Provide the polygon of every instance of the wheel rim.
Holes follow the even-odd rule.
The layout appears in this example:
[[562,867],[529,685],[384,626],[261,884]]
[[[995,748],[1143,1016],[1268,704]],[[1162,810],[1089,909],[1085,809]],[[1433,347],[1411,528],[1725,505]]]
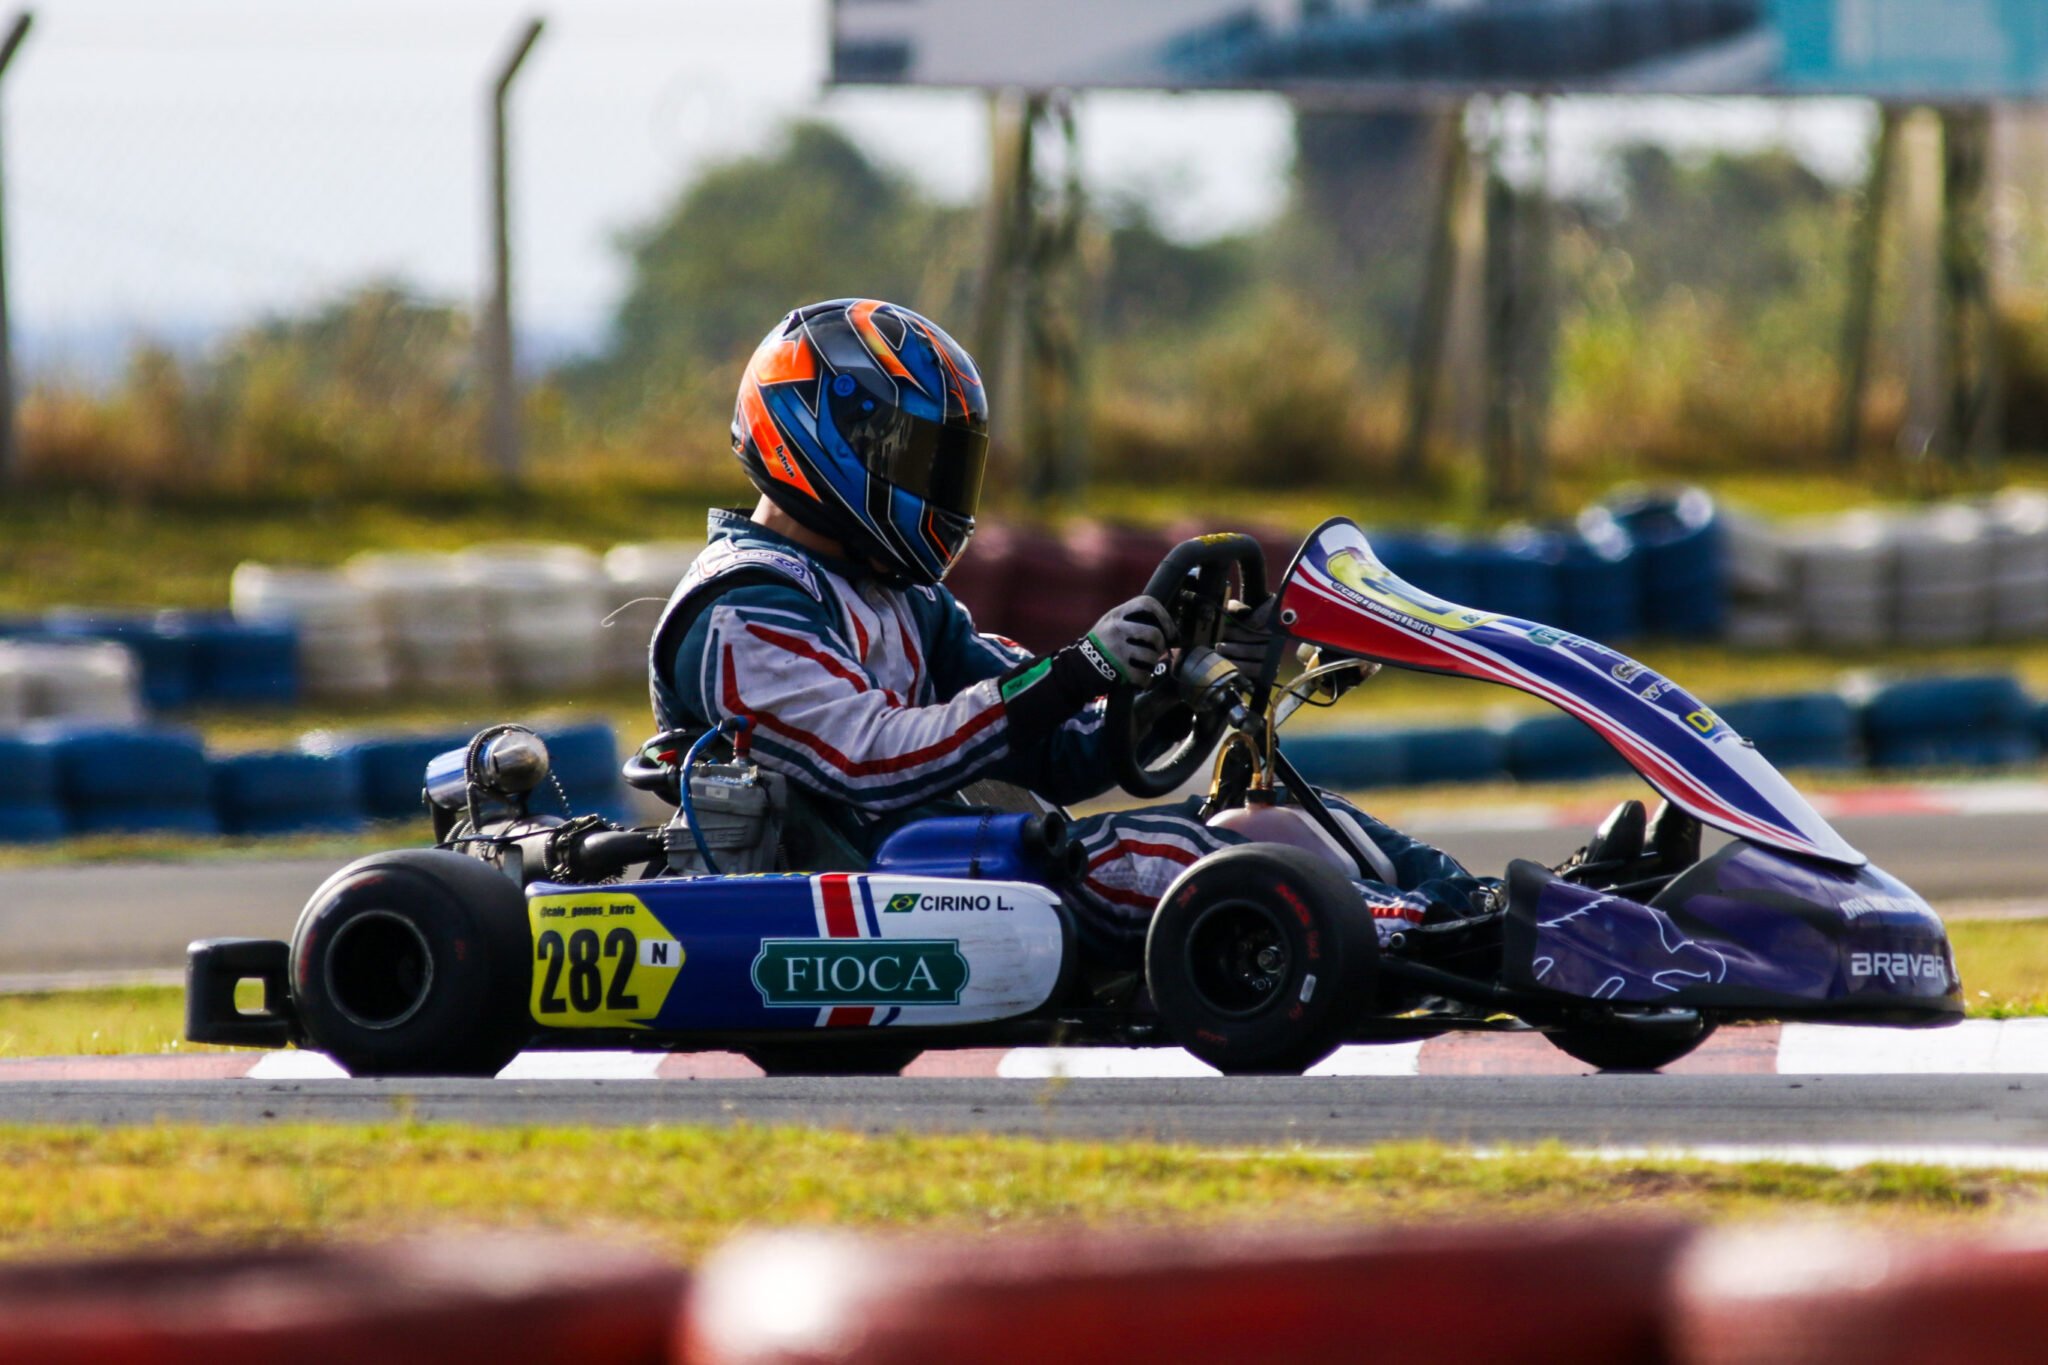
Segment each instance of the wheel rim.
[[1208,1010],[1227,1018],[1249,1018],[1270,1008],[1280,999],[1295,956],[1281,919],[1267,907],[1247,900],[1223,901],[1202,911],[1188,930],[1184,948],[1188,979]]
[[391,911],[370,910],[351,918],[336,931],[325,954],[324,981],[329,999],[348,1022],[367,1030],[388,1030],[405,1024],[424,1006],[434,981],[433,953],[417,927],[407,918]]

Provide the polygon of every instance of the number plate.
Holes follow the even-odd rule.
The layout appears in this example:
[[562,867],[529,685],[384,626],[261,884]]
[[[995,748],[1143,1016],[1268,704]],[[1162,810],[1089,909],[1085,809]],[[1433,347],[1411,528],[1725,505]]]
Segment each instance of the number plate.
[[528,902],[534,957],[530,1012],[536,1023],[553,1028],[645,1028],[656,1017],[674,985],[684,960],[684,949],[638,897],[608,887],[567,894],[533,897]]

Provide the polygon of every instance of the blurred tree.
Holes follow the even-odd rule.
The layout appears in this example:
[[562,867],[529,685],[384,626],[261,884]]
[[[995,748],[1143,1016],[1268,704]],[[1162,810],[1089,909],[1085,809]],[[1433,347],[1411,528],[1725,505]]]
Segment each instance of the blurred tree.
[[564,373],[571,394],[614,416],[671,405],[674,387],[708,364],[736,368],[775,321],[793,306],[846,295],[881,297],[916,307],[950,329],[964,327],[966,278],[979,250],[980,234],[969,209],[933,205],[899,177],[878,167],[842,133],[824,124],[794,124],[772,153],[717,166],[688,186],[665,214],[621,239],[630,261],[630,281],[602,353]]

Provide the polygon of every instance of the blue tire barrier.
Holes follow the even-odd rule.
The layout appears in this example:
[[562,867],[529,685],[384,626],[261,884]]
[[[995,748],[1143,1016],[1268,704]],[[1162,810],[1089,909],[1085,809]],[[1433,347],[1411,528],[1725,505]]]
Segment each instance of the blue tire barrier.
[[44,842],[61,838],[71,831],[69,822],[62,807],[51,801],[30,804],[14,802],[0,794],[0,844]]
[[476,732],[467,730],[427,735],[380,737],[345,741],[329,750],[334,756],[352,759],[358,770],[363,810],[373,819],[420,819],[424,814],[422,794],[426,764],[441,753],[465,746]]
[[[614,818],[626,810],[625,788],[620,770],[623,761],[615,731],[608,723],[592,722],[554,727],[537,727],[550,753],[553,774],[578,814],[591,811]],[[537,799],[536,809],[545,809],[545,798]]]
[[2043,702],[2035,714],[2035,723],[2034,727],[2037,738],[2044,750],[2048,752],[2048,702]]
[[1431,531],[1418,534],[1390,534],[1368,535],[1375,552],[1390,571],[1414,586],[1454,604],[1484,607],[1475,600],[1477,585],[1462,542],[1447,533]]
[[1885,686],[1869,699],[1863,710],[1864,735],[1874,767],[1952,767],[2007,766],[2033,761],[2042,750],[2035,703],[2015,677],[2000,674],[1915,678]]
[[2002,673],[1906,679],[1883,687],[1864,704],[1863,717],[1866,736],[1875,742],[1905,742],[1917,735],[1949,735],[2033,729],[2037,705],[2016,678]]
[[1415,729],[1404,732],[1409,783],[1420,784],[1475,782],[1501,779],[1507,776],[1508,743],[1505,734],[1482,725]]
[[2043,745],[2032,728],[1970,734],[1897,736],[1872,743],[1871,766],[1875,768],[1963,768],[2010,767],[2033,763],[2041,756]]
[[1779,696],[1740,699],[1712,709],[1739,734],[1754,743],[1765,758],[1780,768],[1836,768],[1856,766],[1861,750],[1861,721],[1855,707],[1837,693],[1823,691]]
[[353,828],[364,823],[358,764],[350,757],[293,751],[237,754],[215,760],[212,766],[212,802],[223,829],[230,834],[263,834]]
[[60,802],[55,757],[50,745],[20,736],[0,734],[0,843],[38,842],[61,837],[69,825]]
[[165,634],[177,634],[190,641],[193,649],[191,699],[195,703],[220,705],[289,706],[300,698],[296,629],[286,624],[240,623],[224,615],[164,613],[158,617],[157,628]]
[[1548,624],[1605,643],[1620,643],[1637,637],[1642,631],[1642,581],[1634,545],[1620,529],[1609,523],[1610,535],[1573,535],[1563,541],[1563,555],[1556,569],[1560,618]]
[[1562,538],[1548,533],[1523,531],[1504,538],[1499,542],[1468,545],[1465,557],[1474,578],[1473,596],[1463,603],[1485,612],[1543,624],[1557,624],[1562,616],[1559,570],[1565,555]]
[[193,807],[206,810],[210,797],[210,775],[202,743],[197,736],[182,732],[110,727],[56,728],[49,738],[57,768],[59,796],[84,826],[84,813],[131,805],[158,808]]
[[217,817],[211,809],[202,805],[139,802],[114,806],[84,808],[68,807],[69,833],[81,835],[171,833],[214,837],[222,832]]
[[1515,723],[1507,731],[1507,769],[1516,780],[1528,782],[1581,780],[1631,772],[1627,763],[1596,731],[1570,715],[1535,716]]
[[1315,786],[1339,790],[1356,790],[1403,785],[1408,779],[1405,739],[1400,731],[1378,732],[1315,731],[1286,735],[1279,747],[1307,780]]
[[107,641],[122,644],[135,657],[142,700],[149,709],[157,711],[185,706],[193,700],[197,643],[181,632],[159,630],[153,615],[80,611],[71,609],[56,609],[45,615],[44,628],[49,637],[65,640]]
[[1703,489],[1691,488],[1675,491],[1635,493],[1608,500],[1603,506],[1637,546],[1641,574],[1642,610],[1644,628],[1658,634],[1686,637],[1718,636],[1724,612],[1723,529],[1713,500]]

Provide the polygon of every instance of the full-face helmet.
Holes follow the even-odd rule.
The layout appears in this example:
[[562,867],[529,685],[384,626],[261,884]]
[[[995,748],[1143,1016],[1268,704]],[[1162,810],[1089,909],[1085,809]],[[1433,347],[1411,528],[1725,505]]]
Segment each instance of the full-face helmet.
[[988,448],[988,409],[979,373],[966,351],[939,327],[909,309],[876,300],[843,298],[794,310],[760,343],[741,380],[732,429],[734,449],[756,487],[780,509],[808,529],[841,542],[849,554],[902,581],[934,585],[946,576],[973,533]]

